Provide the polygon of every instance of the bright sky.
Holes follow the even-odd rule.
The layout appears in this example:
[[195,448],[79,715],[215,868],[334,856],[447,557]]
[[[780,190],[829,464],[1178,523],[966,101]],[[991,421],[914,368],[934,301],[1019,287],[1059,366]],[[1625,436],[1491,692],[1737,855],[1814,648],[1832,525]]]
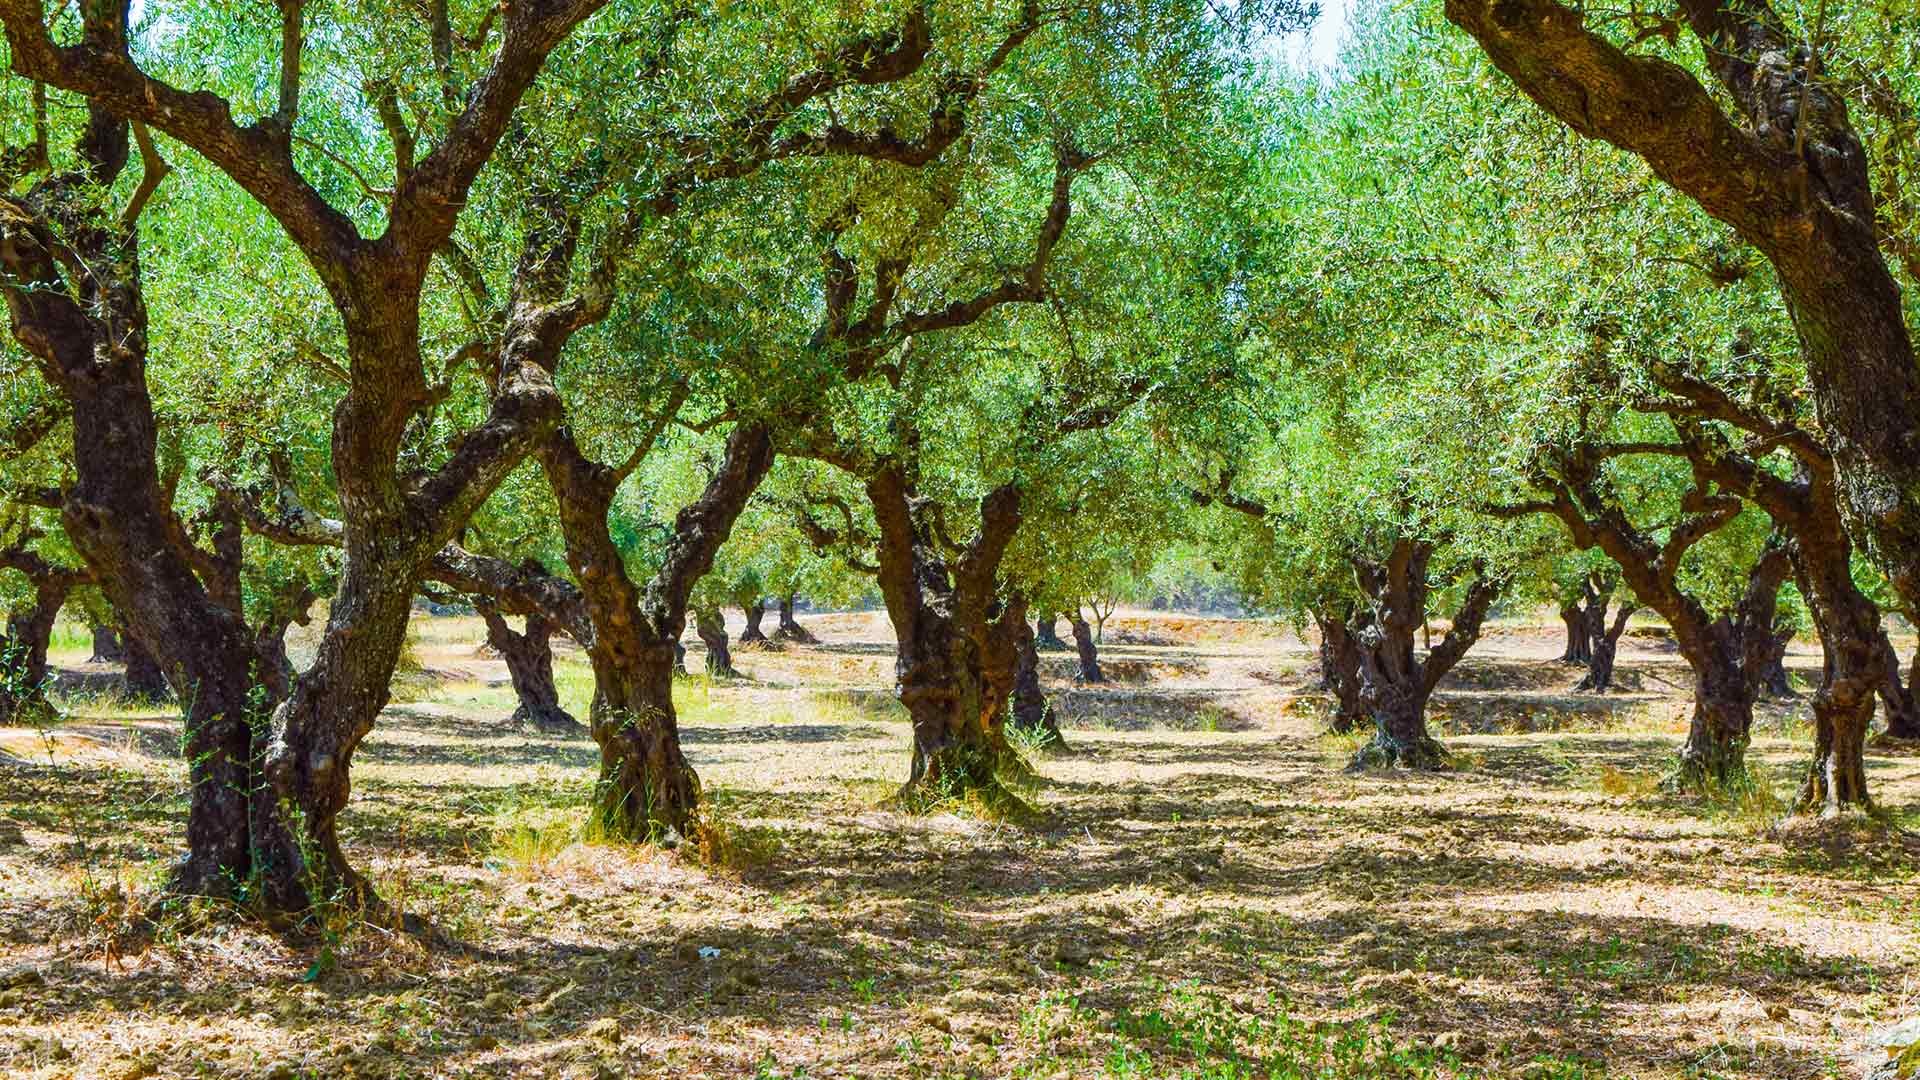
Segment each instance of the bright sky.
[[1284,36],[1277,52],[1295,66],[1308,71],[1325,71],[1333,66],[1350,21],[1356,0],[1320,0],[1322,11],[1320,17],[1306,33]]

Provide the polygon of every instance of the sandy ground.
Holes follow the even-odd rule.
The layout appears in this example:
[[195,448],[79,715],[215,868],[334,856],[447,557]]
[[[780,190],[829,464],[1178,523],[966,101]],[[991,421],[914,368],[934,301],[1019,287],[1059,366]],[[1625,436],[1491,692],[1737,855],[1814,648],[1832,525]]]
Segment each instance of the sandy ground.
[[[143,897],[175,848],[185,803],[175,721],[78,694],[53,729],[0,729],[0,1073],[8,1076],[1151,1077],[1854,1077],[1873,1058],[1872,1033],[1920,1010],[1920,856],[1895,830],[1775,828],[1778,804],[1680,801],[1655,783],[1684,726],[1688,673],[1658,636],[1632,636],[1622,651],[1621,692],[1601,699],[1567,693],[1578,672],[1557,664],[1558,630],[1498,624],[1435,701],[1435,723],[1465,767],[1439,777],[1342,773],[1354,743],[1321,736],[1310,649],[1283,629],[1253,622],[1125,613],[1107,626],[1107,687],[1074,687],[1066,654],[1045,656],[1048,687],[1066,720],[1072,753],[1037,760],[1036,821],[1016,825],[959,812],[909,818],[874,808],[906,773],[908,729],[889,699],[891,636],[873,613],[806,617],[822,646],[736,651],[743,680],[682,686],[682,725],[716,822],[701,851],[630,850],[577,842],[577,819],[598,759],[591,742],[516,731],[502,665],[478,653],[475,619],[419,619],[414,673],[359,756],[345,843],[390,900],[429,919],[448,940],[432,944],[337,914],[320,935],[288,942],[240,919],[131,935]],[[1803,700],[1764,707],[1753,756],[1784,798],[1808,754]],[[1881,753],[1868,765],[1888,821],[1920,825],[1920,759]],[[576,650],[562,648],[562,690],[581,710],[591,683]],[[1802,645],[1789,664],[1806,675],[1818,656]]]

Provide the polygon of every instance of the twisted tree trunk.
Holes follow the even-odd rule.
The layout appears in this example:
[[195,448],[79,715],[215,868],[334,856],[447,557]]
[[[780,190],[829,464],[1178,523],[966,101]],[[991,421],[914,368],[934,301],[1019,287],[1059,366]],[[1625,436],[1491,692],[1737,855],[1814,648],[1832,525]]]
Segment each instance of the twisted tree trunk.
[[33,591],[31,602],[7,615],[5,640],[0,642],[0,725],[38,721],[54,711],[45,694],[51,681],[47,655],[54,622],[69,593],[83,576],[22,552],[40,567],[39,572],[28,572]]
[[554,678],[551,637],[556,628],[543,614],[535,613],[524,616],[523,631],[516,633],[495,605],[484,601],[475,605],[485,622],[488,644],[505,662],[518,704],[509,721],[548,734],[571,735],[582,731],[581,725],[562,707]]
[[90,626],[92,645],[89,663],[124,663],[126,659],[125,649],[120,636],[113,626],[104,624]]
[[745,627],[739,639],[742,644],[753,643],[766,643],[769,639],[760,626],[767,611],[764,602],[758,598],[744,605]]
[[1047,611],[1037,621],[1036,648],[1052,651],[1063,651],[1068,647],[1058,632],[1058,624],[1061,616],[1058,612]]
[[592,811],[594,828],[603,835],[629,841],[675,843],[693,833],[699,810],[700,782],[682,752],[672,694],[673,674],[685,666],[679,640],[684,631],[689,597],[774,460],[770,431],[761,424],[740,424],[729,434],[721,462],[697,499],[678,514],[663,562],[644,588],[627,574],[623,555],[610,530],[609,511],[623,473],[585,458],[567,430],[555,431],[537,453],[556,499],[569,564],[580,587],[592,624],[591,643],[585,643],[594,671],[596,691],[589,728],[602,754]]
[[1018,653],[1013,685],[1012,727],[1021,732],[1028,744],[1043,750],[1064,750],[1066,744],[1055,711],[1046,698],[1041,685],[1035,635],[1031,626],[1021,619],[1016,629]]
[[1359,637],[1370,621],[1371,612],[1363,612],[1350,605],[1326,615],[1316,611],[1313,616],[1320,630],[1321,639],[1319,648],[1322,686],[1332,694],[1334,705],[1329,725],[1334,733],[1345,734],[1358,729],[1369,717],[1361,699],[1362,681],[1361,676],[1362,652]]
[[1758,677],[1771,639],[1771,617],[1777,594],[1792,568],[1787,547],[1774,537],[1749,574],[1748,585],[1735,611],[1704,625],[1674,625],[1676,642],[1696,675],[1695,703],[1688,734],[1679,756],[1678,783],[1697,788],[1738,783],[1746,777],[1745,754],[1749,742]]
[[701,606],[694,609],[695,630],[706,650],[705,670],[710,676],[726,678],[738,678],[740,673],[732,666],[728,635],[720,608],[712,606]]
[[1398,767],[1440,770],[1448,765],[1447,751],[1428,733],[1425,710],[1435,687],[1477,640],[1489,609],[1504,585],[1498,580],[1481,574],[1470,585],[1445,637],[1423,660],[1415,658],[1415,636],[1424,625],[1428,591],[1427,568],[1434,546],[1427,541],[1398,540],[1385,563],[1354,560],[1356,578],[1370,605],[1370,619],[1356,636],[1361,662],[1361,704],[1375,725],[1374,739],[1357,753],[1350,768]]
[[794,594],[788,593],[780,596],[778,602],[778,622],[773,636],[779,640],[802,644],[817,644],[817,638],[799,624],[794,614],[795,598]]
[[1879,634],[1882,674],[1879,692],[1886,711],[1886,736],[1895,739],[1920,740],[1920,648],[1916,649],[1912,672],[1903,683],[1900,658],[1883,628]]
[[1562,604],[1558,610],[1565,629],[1566,643],[1560,661],[1569,664],[1587,664],[1591,657],[1591,639],[1585,615],[1579,602]]
[[1074,640],[1079,668],[1079,682],[1090,684],[1105,683],[1106,679],[1099,664],[1097,647],[1091,627],[1077,611],[1070,618],[1070,626]]

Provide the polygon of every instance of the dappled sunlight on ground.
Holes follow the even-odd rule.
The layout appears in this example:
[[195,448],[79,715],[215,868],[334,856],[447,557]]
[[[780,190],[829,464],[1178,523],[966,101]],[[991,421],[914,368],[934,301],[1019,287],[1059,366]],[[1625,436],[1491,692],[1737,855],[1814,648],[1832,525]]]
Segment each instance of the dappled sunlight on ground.
[[[515,730],[502,669],[475,649],[477,622],[427,619],[415,647],[428,690],[392,706],[359,757],[345,843],[390,900],[427,916],[453,943],[432,943],[341,919],[320,937],[290,944],[232,919],[138,943],[120,934],[175,843],[184,806],[171,732],[160,719],[82,705],[53,731],[0,731],[0,816],[22,828],[0,846],[0,1071],[10,1076],[1163,1076],[1266,1076],[1278,1060],[1345,1061],[1337,1076],[1849,1077],[1872,1029],[1914,1012],[1920,991],[1920,858],[1896,839],[1830,852],[1780,842],[1764,815],[1663,796],[1656,781],[1674,745],[1685,670],[1652,639],[1630,638],[1621,658],[1630,693],[1578,696],[1547,632],[1502,626],[1435,707],[1465,768],[1439,777],[1342,773],[1352,742],[1320,736],[1310,650],[1290,634],[1251,623],[1124,614],[1108,624],[1112,661],[1139,664],[1139,680],[1075,688],[1062,661],[1046,665],[1072,752],[1038,760],[1037,825],[952,813],[912,819],[874,808],[907,773],[907,725],[888,697],[885,622],[871,613],[809,618],[824,645],[737,652],[746,679],[681,686],[685,743],[715,813],[701,853],[581,844],[578,817],[598,760],[593,744]],[[1768,707],[1754,756],[1783,792],[1807,755],[1803,700]],[[1896,818],[1920,808],[1920,758],[1874,757],[1874,793]],[[562,650],[562,683],[576,696],[588,689],[577,650]]]

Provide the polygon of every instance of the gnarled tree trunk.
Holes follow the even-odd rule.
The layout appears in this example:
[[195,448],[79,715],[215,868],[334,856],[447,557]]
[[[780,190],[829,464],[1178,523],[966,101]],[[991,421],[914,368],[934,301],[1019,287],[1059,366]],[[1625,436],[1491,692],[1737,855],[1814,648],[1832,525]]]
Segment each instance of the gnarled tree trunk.
[[1375,725],[1374,739],[1356,754],[1351,768],[1394,767],[1441,770],[1449,762],[1446,750],[1427,730],[1425,711],[1435,686],[1477,640],[1485,617],[1503,584],[1482,574],[1471,583],[1446,637],[1421,660],[1415,658],[1415,635],[1424,627],[1428,593],[1427,568],[1434,546],[1429,542],[1403,539],[1397,542],[1385,563],[1355,560],[1356,579],[1370,606],[1370,620],[1355,636],[1361,659],[1361,704]]
[[[31,602],[7,615],[5,640],[0,642],[0,723],[11,724],[34,721],[51,714],[53,708],[45,695],[51,678],[47,655],[54,622],[69,593],[83,575],[53,565],[30,553],[17,553],[38,566],[27,572],[34,592]],[[22,564],[9,560],[7,564],[23,570]]]
[[483,601],[475,605],[485,622],[488,644],[506,664],[518,703],[510,721],[544,733],[570,735],[581,731],[581,725],[561,705],[554,677],[551,638],[555,628],[543,615],[536,613],[525,616],[522,631],[516,633],[495,605]]
[[879,532],[877,579],[897,637],[896,680],[898,698],[911,718],[914,741],[911,772],[899,799],[912,808],[977,791],[992,797],[1005,794],[999,775],[1018,761],[1006,739],[987,670],[992,635],[1011,640],[1011,629],[995,629],[995,579],[1001,558],[1021,522],[1019,487],[1005,484],[982,498],[980,530],[952,566],[940,553],[932,530],[917,511],[917,497],[902,465],[888,462],[875,469],[865,482]]
[[125,645],[126,658],[124,676],[124,691],[131,701],[153,703],[166,701],[170,695],[170,686],[158,658],[130,634]]
[[1676,642],[1696,675],[1695,702],[1687,737],[1680,752],[1678,780],[1683,787],[1738,783],[1746,776],[1745,753],[1749,742],[1758,677],[1771,640],[1772,618],[1778,592],[1793,567],[1788,548],[1774,536],[1749,574],[1748,585],[1735,611],[1703,626],[1688,622],[1674,625]]
[[676,516],[673,534],[659,569],[643,590],[627,573],[622,553],[610,530],[608,514],[623,473],[585,458],[566,429],[552,433],[537,453],[556,500],[569,563],[587,606],[593,632],[588,649],[596,689],[589,729],[602,753],[592,812],[594,827],[605,836],[632,841],[674,843],[692,834],[698,816],[700,785],[681,748],[672,695],[673,674],[684,663],[679,647],[693,585],[705,574],[749,498],[773,464],[771,432],[762,424],[737,425],[729,435],[721,461],[699,497]]
[[1068,647],[1058,632],[1058,624],[1061,617],[1058,612],[1047,611],[1037,620],[1036,631],[1036,648],[1051,651],[1063,651]]
[[1019,731],[1028,744],[1043,750],[1063,750],[1066,744],[1055,711],[1043,692],[1039,674],[1039,660],[1033,628],[1022,619],[1016,628],[1018,653],[1013,685],[1011,726]]
[[712,676],[726,678],[736,678],[740,673],[732,666],[728,635],[720,608],[711,606],[701,606],[694,609],[695,630],[706,650],[705,671]]
[[1079,681],[1090,684],[1105,683],[1106,679],[1099,664],[1097,647],[1091,627],[1079,613],[1075,612],[1069,619],[1079,666]]
[[1578,603],[1560,605],[1559,613],[1565,629],[1566,643],[1559,661],[1570,664],[1587,664],[1591,656],[1591,641],[1588,630],[1588,625],[1581,607]]
[[802,644],[817,644],[817,638],[796,620],[794,612],[796,598],[793,593],[780,595],[778,602],[778,622],[773,636],[779,640]]
[[91,640],[91,653],[88,662],[105,664],[124,663],[126,658],[124,645],[117,630],[111,625],[102,624],[90,626]]
[[758,598],[742,606],[745,617],[745,627],[739,639],[741,644],[756,643],[766,643],[769,639],[760,626],[767,611],[764,602]]
[[1886,632],[1882,629],[1879,635],[1883,674],[1879,692],[1886,711],[1886,736],[1895,739],[1920,740],[1920,685],[1920,648],[1916,649],[1912,673],[1903,681],[1899,656]]
[[1344,734],[1357,730],[1369,717],[1362,703],[1361,652],[1359,636],[1371,618],[1370,612],[1362,612],[1349,605],[1344,609],[1327,614],[1312,612],[1321,636],[1319,648],[1322,686],[1332,695],[1333,703],[1329,726],[1334,733]]

